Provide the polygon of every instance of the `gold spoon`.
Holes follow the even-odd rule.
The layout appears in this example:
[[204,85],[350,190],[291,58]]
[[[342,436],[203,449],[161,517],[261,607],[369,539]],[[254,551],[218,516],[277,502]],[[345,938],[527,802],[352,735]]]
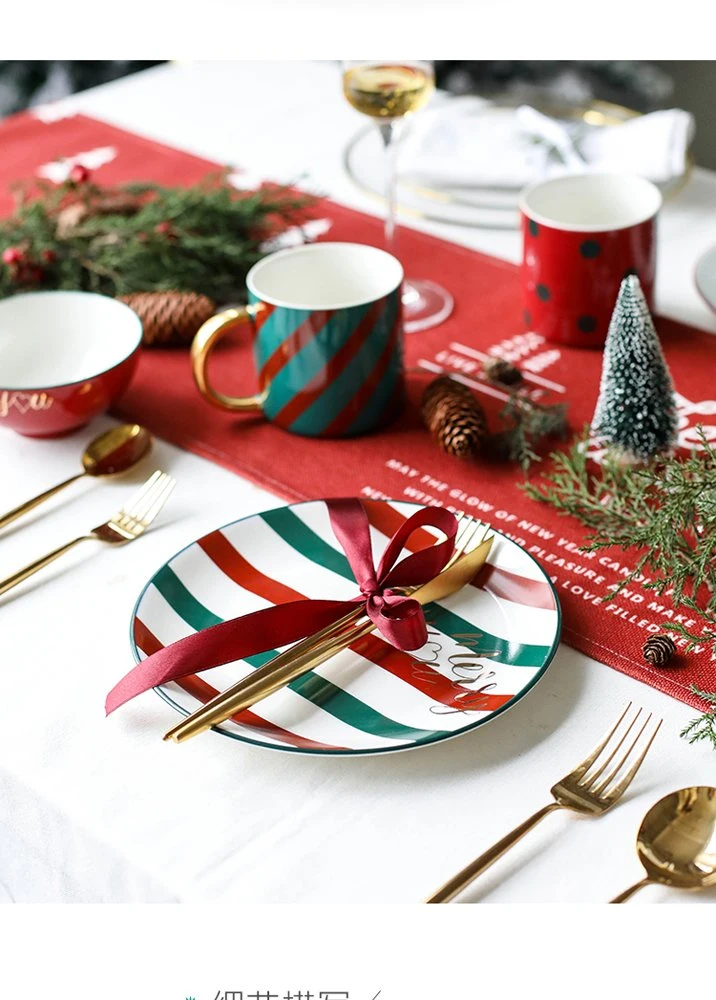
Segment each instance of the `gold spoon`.
[[637,854],[647,873],[646,877],[610,901],[621,904],[646,885],[657,884],[692,890],[716,886],[716,787],[697,786],[679,790],[664,797],[651,808],[642,822],[637,838]]
[[0,530],[4,527],[42,503],[72,483],[86,476],[107,476],[125,472],[141,460],[150,450],[152,443],[152,436],[146,429],[136,424],[125,424],[113,428],[94,439],[86,448],[82,458],[83,471],[31,499],[0,517]]

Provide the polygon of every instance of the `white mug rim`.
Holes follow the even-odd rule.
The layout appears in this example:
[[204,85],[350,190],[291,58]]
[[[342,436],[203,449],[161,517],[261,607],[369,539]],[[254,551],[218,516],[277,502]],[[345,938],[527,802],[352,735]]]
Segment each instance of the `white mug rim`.
[[[518,207],[524,217],[548,228],[566,232],[589,233],[615,232],[630,229],[654,219],[663,206],[663,195],[657,186],[649,180],[636,174],[609,172],[565,174],[555,177],[542,179],[523,189],[519,196]],[[655,205],[647,212],[639,213],[628,221],[620,224],[584,224],[561,222],[529,207],[528,200],[539,189],[552,185],[557,185],[560,181],[582,179],[586,182],[593,180],[625,180],[638,183],[652,196]]]
[[[290,247],[270,253],[252,266],[246,277],[246,287],[259,301],[281,308],[315,311],[325,309],[338,310],[369,304],[398,290],[404,278],[404,272],[400,261],[390,253],[374,245],[345,241],[322,241],[316,243],[304,244],[297,247]],[[386,262],[390,262],[391,267],[397,268],[398,278],[380,295],[371,295],[326,306],[325,303],[313,303],[282,300],[276,296],[264,294],[256,286],[256,279],[264,268],[270,266],[275,260],[308,253],[321,252],[339,248],[357,248],[369,252],[371,256],[383,258]]]

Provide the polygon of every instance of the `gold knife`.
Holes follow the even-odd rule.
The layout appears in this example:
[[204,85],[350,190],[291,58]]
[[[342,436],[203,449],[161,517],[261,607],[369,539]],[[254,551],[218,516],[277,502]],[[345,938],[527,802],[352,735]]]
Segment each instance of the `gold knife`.
[[[219,694],[167,732],[162,739],[180,743],[248,708],[327,660],[376,628],[372,620],[368,619],[356,628],[337,632],[335,623],[317,634],[327,636],[317,644],[311,636],[281,653],[246,677]],[[442,599],[458,591],[471,582],[484,564],[494,541],[494,534],[426,584],[409,595],[423,605]]]

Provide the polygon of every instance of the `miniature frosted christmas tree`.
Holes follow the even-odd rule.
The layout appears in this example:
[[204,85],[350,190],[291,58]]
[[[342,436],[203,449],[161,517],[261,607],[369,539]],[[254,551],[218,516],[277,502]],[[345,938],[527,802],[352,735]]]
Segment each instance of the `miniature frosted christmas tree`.
[[605,347],[599,396],[592,423],[592,431],[606,442],[623,460],[634,462],[645,461],[672,448],[676,440],[677,418],[673,384],[649,310],[637,276],[629,275],[623,280],[610,324]]

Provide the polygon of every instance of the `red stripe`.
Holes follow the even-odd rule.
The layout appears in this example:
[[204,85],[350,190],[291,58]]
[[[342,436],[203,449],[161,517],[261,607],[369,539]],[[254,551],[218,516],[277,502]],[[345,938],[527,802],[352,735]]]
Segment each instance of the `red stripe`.
[[221,531],[217,530],[196,542],[209,557],[233,582],[255,594],[261,595],[269,589],[275,596],[271,599],[274,604],[286,603],[296,599],[296,592],[289,587],[264,575],[243,557],[231,544],[227,538]]
[[373,304],[349,338],[328,362],[273,418],[274,422],[286,427],[290,426],[308,407],[312,405],[343,371],[355,357],[374,328],[377,319],[384,307],[386,299],[381,299]]
[[[271,723],[249,710],[245,710],[237,715],[232,716],[232,721],[248,726],[282,742],[301,748],[324,750],[345,750],[349,748],[323,744],[300,736]],[[217,695],[218,691],[200,677],[192,675],[173,682],[204,704]],[[138,617],[134,620],[134,639],[136,644],[147,656],[163,648],[161,643]]]
[[[386,371],[392,359],[398,337],[401,320],[398,315],[388,340],[373,370],[367,379],[341,412],[324,430],[321,436],[331,437],[343,434],[348,428],[361,414]],[[388,406],[394,405],[394,400],[388,400]]]
[[554,595],[549,585],[543,582],[523,577],[511,572],[488,564],[484,570],[479,582],[480,587],[493,595],[515,603],[547,610],[555,610]]
[[[351,644],[351,649],[433,699],[453,708],[464,707],[469,701],[470,688],[456,684],[429,666],[416,660],[408,654],[396,649],[379,636],[367,636]],[[224,535],[219,543],[215,537],[221,533],[216,532],[209,536],[210,544],[205,546],[206,539],[200,541],[201,546],[222,572],[239,585],[273,604],[304,598],[304,594],[296,591],[256,570],[230,543]],[[480,710],[494,710],[510,699],[511,695],[485,695],[479,704]]]
[[263,302],[255,303],[253,322],[256,334],[275,310],[277,306]]
[[[496,596],[523,605],[553,611],[555,607],[553,592],[547,583],[527,578],[503,569],[487,564],[480,572],[472,585]],[[383,534],[390,537],[405,520],[405,516],[385,502],[362,499],[368,514],[370,523]],[[422,527],[411,535],[407,547],[414,552],[435,544],[435,537]]]
[[285,339],[268,358],[260,373],[260,383],[263,387],[274,378],[278,373],[292,358],[296,353],[313,340],[334,314],[335,310],[328,311],[318,310],[311,313],[304,322]]

